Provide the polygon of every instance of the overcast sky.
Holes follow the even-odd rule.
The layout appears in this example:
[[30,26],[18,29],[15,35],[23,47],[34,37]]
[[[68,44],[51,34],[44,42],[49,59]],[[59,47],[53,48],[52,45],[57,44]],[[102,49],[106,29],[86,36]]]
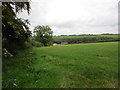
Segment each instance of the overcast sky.
[[92,34],[111,33],[118,33],[118,1],[120,0],[32,0],[31,3],[31,9],[29,17],[25,11],[18,16],[27,19],[29,19],[30,23],[31,23],[30,30],[33,30],[35,26],[40,25],[49,25],[54,33],[54,35],[58,35],[79,34]]

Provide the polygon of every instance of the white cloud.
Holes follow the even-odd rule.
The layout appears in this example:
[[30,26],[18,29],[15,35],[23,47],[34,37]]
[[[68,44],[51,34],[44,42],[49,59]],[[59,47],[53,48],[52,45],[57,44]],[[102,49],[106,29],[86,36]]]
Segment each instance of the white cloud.
[[30,16],[27,16],[27,14],[25,14],[25,12],[19,15],[21,17],[27,18],[30,20],[31,24],[31,29],[38,25],[49,25],[52,29],[56,35],[65,34],[73,34],[92,33],[118,33],[118,27],[117,29],[118,21],[118,0],[34,0],[34,1],[32,0],[31,4],[31,8],[32,7]]

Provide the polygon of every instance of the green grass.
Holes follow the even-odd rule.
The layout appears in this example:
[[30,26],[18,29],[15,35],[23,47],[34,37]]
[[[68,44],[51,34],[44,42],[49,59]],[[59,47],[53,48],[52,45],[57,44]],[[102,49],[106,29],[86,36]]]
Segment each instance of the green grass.
[[117,74],[118,76],[118,42],[108,42],[106,43],[99,43],[79,44],[67,45],[61,46],[51,47],[31,48],[33,49],[24,50],[19,52],[19,55],[9,59],[3,60],[3,87],[6,88],[14,87],[15,88],[113,88],[117,87],[118,81]]
[[58,39],[71,38],[87,38],[90,37],[88,38],[97,37],[105,37],[118,38],[118,36],[120,36],[120,35],[81,35],[79,36],[54,36],[53,39]]

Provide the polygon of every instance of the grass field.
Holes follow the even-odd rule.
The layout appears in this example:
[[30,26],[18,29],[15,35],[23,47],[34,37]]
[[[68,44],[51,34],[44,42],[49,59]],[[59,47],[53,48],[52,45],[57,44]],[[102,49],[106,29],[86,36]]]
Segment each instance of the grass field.
[[95,37],[107,37],[118,38],[120,35],[81,35],[77,36],[55,36],[52,38],[57,39],[70,38],[87,38],[90,37],[88,38]]
[[48,47],[34,48],[26,50],[20,51],[18,55],[9,59],[3,60],[3,87],[6,88],[12,87],[19,88],[113,88],[117,87],[118,83],[118,76],[117,78],[118,72],[118,42],[107,42],[105,43],[101,43],[77,44],[60,46],[52,47]]
[[55,36],[52,38],[57,39],[70,38],[87,38],[90,37],[88,38],[97,37],[107,37],[118,38],[120,35],[81,35],[77,36]]
[[53,43],[61,44],[59,43],[63,42],[66,42],[70,44],[86,43],[90,43],[101,42],[107,42],[120,41],[119,35],[120,37],[120,35],[114,34],[110,34],[112,35],[74,35],[70,36],[72,35],[66,36],[54,36],[53,39]]

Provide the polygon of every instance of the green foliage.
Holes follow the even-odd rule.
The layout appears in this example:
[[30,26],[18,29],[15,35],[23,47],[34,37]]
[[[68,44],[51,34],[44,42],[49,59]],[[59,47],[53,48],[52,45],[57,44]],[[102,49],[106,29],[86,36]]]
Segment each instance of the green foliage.
[[[24,43],[18,42],[14,42],[3,39],[2,42],[2,46],[3,50],[4,48],[8,50],[8,53],[9,51],[12,55],[16,55],[18,50],[27,48],[28,47],[25,41]],[[28,42],[27,41],[27,43],[28,43]]]
[[103,43],[97,43],[77,44],[67,45],[56,47],[49,47],[33,48],[25,50],[21,50],[17,56],[7,59],[3,61],[3,83],[2,81],[3,88],[117,88],[118,86],[118,42],[107,42]]
[[36,26],[34,29],[35,36],[35,40],[42,43],[44,46],[48,46],[52,45],[52,42],[53,38],[52,40],[53,34],[53,32],[49,26],[48,25],[46,26]]
[[37,41],[30,39],[29,42],[31,45],[31,46],[36,47],[42,47],[43,45],[43,44]]
[[22,48],[20,49],[24,48],[25,43],[31,35],[31,32],[29,30],[29,26],[28,28],[29,22],[28,20],[21,19],[23,18],[18,18],[16,14],[22,12],[22,10],[27,10],[29,14],[30,6],[29,2],[3,2],[2,5],[2,32],[3,38],[2,36],[3,42],[3,48],[5,48],[11,52],[12,51],[13,53],[16,49],[17,51],[17,48]]
[[53,37],[53,41],[54,43],[58,43],[58,44],[62,42],[68,42],[69,44],[78,43],[83,43],[96,42],[106,42],[115,41],[119,41],[120,40],[118,36],[120,35],[80,35],[76,36],[78,35],[74,36],[69,36],[71,35],[67,36],[62,36],[64,35],[60,36],[55,36]]
[[90,37],[88,38],[95,37],[99,37],[97,38],[102,37],[107,37],[118,38],[120,35],[120,34],[114,34],[108,35],[100,34],[98,35],[66,35],[56,36],[52,37],[56,39],[69,38],[83,38]]

